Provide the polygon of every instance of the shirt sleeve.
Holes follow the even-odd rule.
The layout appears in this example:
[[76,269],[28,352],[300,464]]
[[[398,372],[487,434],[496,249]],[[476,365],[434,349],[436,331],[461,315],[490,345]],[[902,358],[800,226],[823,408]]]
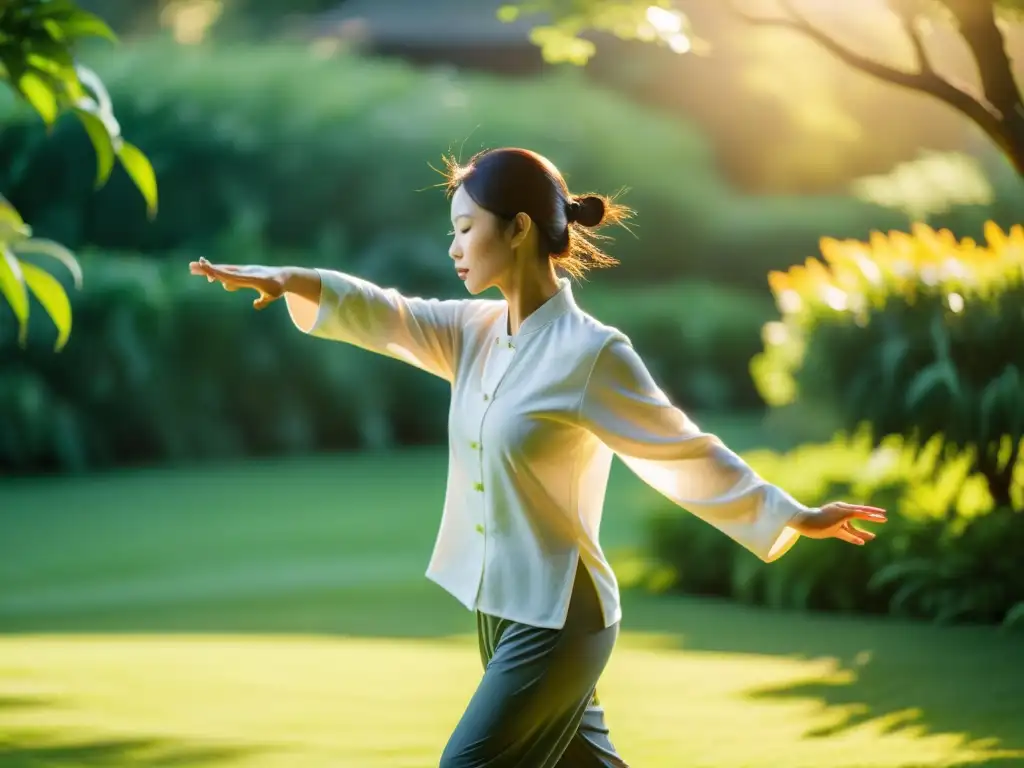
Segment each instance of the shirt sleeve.
[[449,381],[454,380],[459,344],[462,301],[430,299],[404,296],[395,289],[380,287],[368,281],[337,271],[317,269],[321,283],[319,301],[315,305],[295,295],[287,294],[286,301],[291,319],[298,329],[315,337],[348,343],[373,352],[401,360]]
[[580,404],[582,424],[616,454],[643,481],[675,503],[709,523],[767,563],[781,557],[800,536],[790,524],[796,515],[809,509],[756,474],[751,467],[713,435],[701,431],[658,387],[636,352],[624,337],[616,337],[606,344],[597,357]]

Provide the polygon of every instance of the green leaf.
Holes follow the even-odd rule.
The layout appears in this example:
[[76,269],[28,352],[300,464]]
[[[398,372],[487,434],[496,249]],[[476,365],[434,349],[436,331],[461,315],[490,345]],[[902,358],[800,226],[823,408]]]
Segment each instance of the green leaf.
[[896,387],[897,375],[900,365],[905,359],[910,346],[909,338],[904,335],[894,335],[883,340],[880,351],[881,365],[885,391],[890,392]]
[[45,18],[42,23],[43,27],[55,42],[64,42],[67,36],[61,24],[52,18]]
[[1024,627],[1024,600],[1015,604],[1007,613],[1003,621],[1003,626],[1008,628],[1019,627]]
[[115,164],[115,152],[112,139],[103,121],[93,113],[81,108],[76,108],[74,111],[82,124],[95,149],[97,157],[97,173],[95,185],[97,189],[103,186],[109,178]]
[[537,26],[530,32],[530,41],[541,49],[543,58],[550,64],[569,63],[579,66],[585,65],[596,52],[596,46],[591,42],[580,37],[566,24],[555,26]]
[[497,12],[497,16],[500,21],[506,23],[510,23],[516,21],[520,15],[520,8],[510,5],[500,6]]
[[19,91],[39,114],[47,125],[52,125],[56,119],[59,111],[56,93],[44,79],[34,72],[28,71],[21,75],[17,83]]
[[919,373],[913,380],[908,388],[906,395],[907,406],[912,409],[918,407],[925,397],[944,384],[951,395],[958,396],[959,388],[956,379],[956,371],[952,364],[945,360],[940,360],[930,365]]
[[83,273],[77,260],[70,250],[57,242],[45,239],[30,239],[18,243],[15,248],[18,253],[25,254],[35,254],[49,256],[56,259],[65,265],[71,273],[74,281],[75,287],[81,289],[83,281]]
[[980,432],[979,437],[982,442],[988,442],[993,424],[999,423],[995,416],[1002,407],[1001,401],[1003,392],[1000,377],[988,382],[983,391],[980,401]]
[[146,200],[148,213],[151,219],[156,215],[158,204],[157,182],[153,168],[146,156],[136,146],[124,141],[117,155],[131,178]]
[[62,22],[60,26],[68,37],[101,37],[113,42],[118,42],[117,36],[103,19],[96,15],[85,11],[79,10],[66,20]]
[[27,342],[29,311],[29,303],[21,265],[11,251],[6,246],[0,246],[0,293],[4,296],[11,307],[19,324],[18,343],[24,347]]
[[22,240],[31,236],[31,229],[24,221],[16,209],[4,198],[0,195],[0,245]]
[[77,76],[74,71],[73,62],[69,56],[57,55],[46,55],[34,52],[26,55],[25,61],[28,66],[46,73],[59,81],[66,89],[66,82],[69,78],[77,81]]
[[24,263],[21,265],[25,283],[50,317],[57,329],[58,335],[55,345],[55,351],[59,352],[66,344],[70,336],[72,321],[71,305],[66,292],[60,282],[50,274],[39,267],[32,264]]

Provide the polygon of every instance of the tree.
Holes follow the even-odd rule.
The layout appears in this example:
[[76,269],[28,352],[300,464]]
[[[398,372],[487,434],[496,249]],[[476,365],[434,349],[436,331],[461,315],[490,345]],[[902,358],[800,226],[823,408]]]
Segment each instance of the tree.
[[[97,189],[106,183],[118,159],[146,200],[150,217],[157,211],[157,184],[151,164],[139,149],[123,139],[107,93],[99,76],[73,59],[76,46],[83,38],[98,37],[116,42],[115,35],[101,18],[80,8],[73,0],[6,0],[0,4],[0,77],[51,127],[66,113],[73,113],[81,123],[97,152]],[[30,253],[52,256],[63,262],[73,274],[76,286],[81,284],[82,274],[74,256],[58,242],[31,238],[31,230],[11,204],[0,195],[0,292],[13,311],[19,325],[19,341],[26,344],[31,292],[58,327],[57,349],[64,347],[71,329],[71,305],[62,284],[41,268],[18,257]]]
[[[772,15],[759,15],[743,9],[737,0],[711,0],[756,27],[787,29],[812,40],[850,66],[883,81],[934,97],[949,105],[981,128],[1024,178],[1024,98],[1014,74],[1001,24],[1020,21],[1024,15],[1024,0],[886,0],[902,26],[914,51],[916,69],[908,70],[889,65],[849,48],[811,21],[796,5],[796,0],[777,0],[782,12]],[[608,32],[623,38],[660,42],[683,54],[693,49],[696,42],[684,13],[673,9],[667,0],[532,0],[502,7],[498,16],[508,22],[524,14],[546,13],[551,23],[535,27],[532,36],[550,62],[585,63],[595,52],[594,44],[582,36],[588,31]],[[981,87],[980,92],[965,83],[954,83],[937,73],[929,56],[926,28],[932,20],[954,25],[977,66]]]

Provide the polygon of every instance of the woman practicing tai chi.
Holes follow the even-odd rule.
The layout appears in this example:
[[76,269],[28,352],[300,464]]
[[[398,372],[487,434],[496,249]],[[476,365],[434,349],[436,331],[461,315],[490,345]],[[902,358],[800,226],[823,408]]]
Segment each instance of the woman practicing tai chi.
[[503,299],[440,300],[408,297],[344,273],[316,269],[213,265],[204,259],[190,265],[191,272],[221,282],[226,289],[251,288],[260,294],[253,304],[260,309],[283,296],[295,326],[314,336],[348,343],[410,363],[451,383],[447,491],[440,527],[426,575],[475,613],[485,673],[440,758],[441,768],[583,768],[627,765],[612,745],[595,689],[616,641],[621,615],[619,588],[598,539],[611,456],[617,455],[646,483],[767,562],[777,559],[800,537],[837,538],[860,546],[875,537],[853,521],[886,522],[882,509],[838,502],[810,509],[761,478],[713,435],[702,432],[658,387],[625,335],[588,315],[576,305],[569,280],[556,274],[559,269],[576,277],[589,267],[615,263],[597,248],[590,229],[621,220],[628,211],[600,195],[572,196],[556,166],[534,152],[508,148],[482,152],[463,167],[450,163],[448,182],[454,231],[449,257],[471,296],[497,286]]

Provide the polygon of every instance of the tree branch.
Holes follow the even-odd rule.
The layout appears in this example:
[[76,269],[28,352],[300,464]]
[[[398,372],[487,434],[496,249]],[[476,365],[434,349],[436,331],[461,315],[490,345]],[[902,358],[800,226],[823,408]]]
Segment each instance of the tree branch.
[[914,51],[916,63],[921,72],[932,75],[936,74],[929,57],[923,36],[916,23],[919,17],[915,14],[903,14],[897,13],[905,32],[910,40]]
[[851,67],[886,82],[935,97],[956,109],[980,126],[1003,150],[1008,150],[1008,138],[999,114],[995,109],[970,92],[966,85],[960,87],[941,77],[933,70],[927,60],[922,38],[913,30],[912,41],[920,58],[921,70],[914,73],[899,69],[863,55],[847,47],[813,24],[793,6],[791,0],[780,0],[786,15],[781,17],[756,17],[740,9],[734,0],[730,0],[727,5],[733,13],[750,25],[763,28],[785,29],[797,32],[812,40]]
[[977,66],[985,98],[1000,114],[1004,121],[1010,123],[1018,119],[1024,127],[1024,100],[1016,82],[1012,64],[1006,50],[1006,41],[996,21],[994,2],[982,0],[942,0],[958,22],[960,33],[970,49]]

